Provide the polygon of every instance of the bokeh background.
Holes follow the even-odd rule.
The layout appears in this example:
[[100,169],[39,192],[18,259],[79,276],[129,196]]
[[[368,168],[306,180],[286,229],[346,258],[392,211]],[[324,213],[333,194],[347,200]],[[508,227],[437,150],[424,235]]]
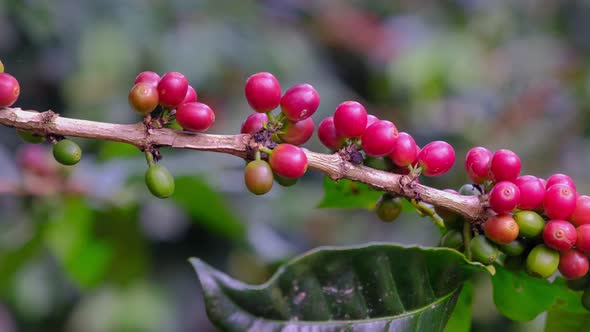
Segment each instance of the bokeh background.
[[[352,99],[362,102],[371,113],[395,122],[399,129],[411,133],[420,146],[438,138],[453,143],[458,159],[450,174],[422,181],[438,188],[457,188],[468,179],[462,168],[462,158],[469,147],[510,148],[523,159],[523,172],[544,177],[558,171],[573,176],[580,192],[589,193],[590,125],[588,110],[590,86],[590,4],[585,1],[511,1],[457,0],[453,1],[253,0],[148,1],[0,0],[0,56],[8,72],[19,78],[22,94],[17,106],[28,109],[53,110],[65,116],[129,124],[140,120],[127,104],[127,94],[137,73],[144,70],[183,72],[197,90],[200,100],[212,106],[218,118],[210,133],[236,133],[250,111],[242,93],[246,77],[258,71],[270,71],[278,77],[284,90],[295,83],[312,83],[320,93],[321,105],[314,117],[316,123],[333,112],[338,103]],[[46,154],[49,146],[31,148],[22,143],[12,129],[0,127],[0,332],[75,331],[101,332],[128,331],[216,331],[207,320],[199,284],[187,258],[195,256],[241,280],[257,283],[265,280],[280,262],[319,245],[340,245],[382,241],[434,246],[438,240],[437,229],[427,220],[406,212],[393,224],[381,224],[371,211],[316,208],[323,195],[321,174],[310,172],[293,188],[274,187],[270,194],[257,198],[247,192],[242,182],[243,161],[231,156],[201,152],[163,149],[163,162],[177,177],[177,191],[171,200],[151,198],[141,179],[146,168],[142,152],[121,144],[75,139],[85,150],[82,163],[71,169],[58,168]],[[525,324],[509,322],[494,310],[488,279],[483,275],[477,284],[473,321],[473,331],[541,331],[544,317]],[[316,151],[325,151],[315,137],[305,146]]]

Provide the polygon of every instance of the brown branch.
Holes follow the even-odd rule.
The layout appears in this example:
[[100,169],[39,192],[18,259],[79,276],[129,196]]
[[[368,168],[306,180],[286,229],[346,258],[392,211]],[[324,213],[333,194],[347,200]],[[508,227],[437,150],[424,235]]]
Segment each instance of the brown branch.
[[[0,125],[31,131],[39,135],[59,135],[106,140],[126,143],[136,146],[142,151],[151,146],[167,146],[178,148],[217,152],[230,154],[243,158],[247,157],[248,148],[255,148],[256,144],[251,139],[251,135],[217,135],[193,133],[163,128],[159,129],[147,129],[142,122],[134,124],[114,124],[61,117],[51,111],[39,113],[35,111],[27,111],[16,108],[0,109]],[[395,174],[353,164],[344,160],[337,154],[325,154],[313,152],[306,150],[309,168],[320,172],[335,180],[346,178],[367,184],[381,190],[410,198],[415,198],[427,203],[447,208],[462,215],[471,221],[486,219],[488,211],[478,197],[452,194],[416,183],[410,176]]]

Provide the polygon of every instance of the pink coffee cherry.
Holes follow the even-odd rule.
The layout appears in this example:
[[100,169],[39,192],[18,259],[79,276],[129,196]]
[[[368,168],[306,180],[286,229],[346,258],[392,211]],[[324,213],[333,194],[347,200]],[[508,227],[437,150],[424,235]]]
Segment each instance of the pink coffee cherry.
[[300,121],[294,122],[287,120],[283,125],[278,135],[281,140],[285,143],[296,145],[301,145],[307,142],[313,134],[315,127],[314,120],[310,117]]
[[281,89],[279,81],[271,73],[265,72],[261,72],[250,76],[246,82],[244,90],[246,98],[249,104],[256,112],[265,113],[273,110],[278,107],[281,101]]
[[576,244],[575,244],[577,248],[578,249],[585,253],[590,253],[590,224],[583,224],[585,225],[578,226],[576,229],[577,238],[576,239]]
[[492,157],[492,153],[487,149],[483,147],[474,147],[467,152],[465,160],[465,167],[468,175],[473,183],[481,184],[490,179],[488,171]]
[[181,104],[192,102],[197,102],[198,96],[196,90],[190,85],[189,85],[185,96]]
[[205,131],[211,127],[215,120],[215,114],[209,106],[205,104],[197,102],[186,103],[177,108],[176,115],[176,119],[178,123],[183,129],[196,132],[201,132]]
[[568,219],[576,209],[576,193],[568,184],[554,184],[546,190],[543,201],[543,207],[546,215],[553,219]]
[[543,182],[538,178],[534,176],[530,175],[525,175],[517,178],[514,182],[520,190],[520,201],[518,205],[519,209],[526,210],[534,210],[538,208],[542,207],[543,200],[545,193],[545,188]]
[[570,220],[574,225],[578,226],[586,224],[590,224],[590,196],[581,195],[576,198],[576,206],[573,213],[570,218]]
[[307,165],[308,161],[305,152],[300,148],[294,145],[283,143],[285,144],[279,144],[272,152],[269,158],[269,163],[274,173],[284,178],[291,179],[296,179],[304,175],[307,169]]
[[495,152],[490,163],[489,175],[494,182],[507,181],[513,181],[519,176],[521,169],[521,161],[517,154],[509,150],[505,149],[501,149]]
[[171,109],[176,107],[181,104],[185,97],[188,89],[188,81],[184,75],[178,72],[168,72],[161,78],[157,86],[159,97],[160,104],[166,107]]
[[375,157],[380,157],[389,154],[393,150],[395,142],[399,135],[397,128],[392,122],[385,120],[379,120],[367,128],[366,129],[361,138],[362,148],[368,156]]
[[561,274],[567,279],[577,279],[582,277],[587,274],[590,266],[588,258],[585,254],[580,251],[576,249],[570,249],[560,253],[560,257],[559,264],[558,268]]
[[365,127],[368,127],[379,120],[380,119],[375,116],[370,114],[367,114],[367,126]]
[[496,213],[501,214],[506,214],[512,212],[516,207],[520,200],[521,196],[520,190],[514,183],[507,181],[502,181],[495,184],[489,194],[489,202],[490,206]]
[[415,164],[418,154],[418,148],[412,136],[405,132],[400,132],[398,137],[394,144],[393,151],[388,155],[391,159],[396,165],[404,167],[406,166]]
[[252,134],[257,132],[261,130],[268,121],[268,117],[266,113],[252,113],[246,118],[242,124],[241,129],[241,134]]
[[355,101],[347,101],[340,104],[336,109],[334,116],[334,125],[339,136],[349,138],[362,136],[367,127],[368,118],[367,113],[363,105]]
[[570,223],[564,220],[550,220],[545,226],[542,234],[544,243],[548,246],[554,249],[559,251],[563,251],[567,250],[571,248],[576,244],[577,236],[576,230],[574,226]]
[[320,102],[320,97],[314,87],[308,84],[298,84],[288,89],[282,97],[280,101],[281,110],[288,119],[292,121],[301,121],[313,115],[319,106]]
[[19,83],[16,78],[9,74],[5,73],[0,73],[0,108],[9,107],[13,105],[17,100],[20,94],[20,87]]
[[336,129],[334,123],[334,118],[331,116],[326,118],[321,121],[318,127],[318,136],[321,143],[329,149],[334,151],[338,150],[344,146],[345,139],[337,134]]
[[152,71],[144,71],[139,74],[136,78],[134,82],[134,85],[140,83],[144,83],[157,87],[158,84],[160,80],[160,76],[156,73]]
[[453,166],[455,159],[455,152],[451,145],[443,141],[435,141],[427,144],[421,149],[418,155],[418,164],[422,169],[422,174],[429,176],[436,176],[444,174]]
[[546,184],[546,188],[549,189],[552,185],[557,184],[564,184],[568,185],[572,188],[575,193],[576,189],[576,186],[573,180],[570,176],[564,174],[558,173],[552,175],[547,179]]

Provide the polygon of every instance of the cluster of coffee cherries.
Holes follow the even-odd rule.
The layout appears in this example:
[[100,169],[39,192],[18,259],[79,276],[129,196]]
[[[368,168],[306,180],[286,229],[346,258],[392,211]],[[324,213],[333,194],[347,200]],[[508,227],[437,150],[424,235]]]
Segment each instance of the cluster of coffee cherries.
[[[137,76],[128,96],[129,103],[134,110],[146,118],[145,122],[148,126],[159,127],[178,127],[191,132],[204,132],[214,124],[215,115],[212,109],[206,104],[197,102],[198,96],[196,90],[189,84],[188,79],[180,72],[168,72],[162,76],[152,71],[144,71]],[[153,195],[160,198],[168,197],[173,194],[175,187],[173,177],[166,167],[156,164],[158,158],[153,151],[145,151],[149,167],[145,174],[145,181],[148,188]]]

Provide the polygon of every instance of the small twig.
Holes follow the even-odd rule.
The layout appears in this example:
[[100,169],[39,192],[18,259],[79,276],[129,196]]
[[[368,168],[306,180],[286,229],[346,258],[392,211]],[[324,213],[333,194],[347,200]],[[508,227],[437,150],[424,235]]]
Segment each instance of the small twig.
[[419,214],[423,216],[429,217],[439,228],[445,228],[444,222],[442,218],[438,215],[432,207],[426,205],[421,202],[419,202],[415,199],[410,199],[408,200],[411,204],[411,205],[415,207]]

